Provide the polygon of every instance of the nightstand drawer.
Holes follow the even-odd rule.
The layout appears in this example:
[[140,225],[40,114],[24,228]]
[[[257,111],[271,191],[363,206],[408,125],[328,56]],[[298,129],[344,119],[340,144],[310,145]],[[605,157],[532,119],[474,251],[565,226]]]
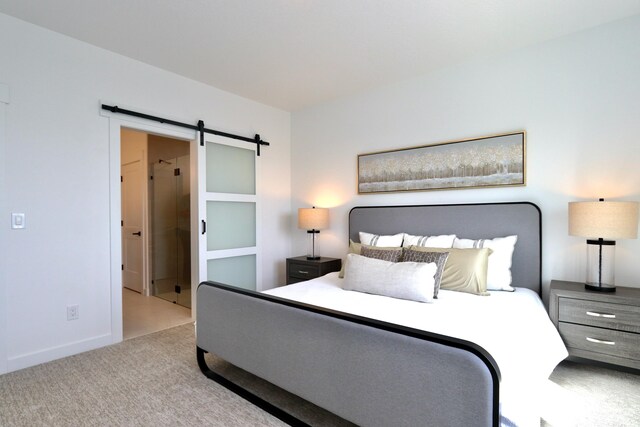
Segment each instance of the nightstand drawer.
[[640,335],[636,334],[587,326],[578,325],[560,322],[559,327],[559,331],[568,348],[572,348],[629,359],[640,360]]
[[290,262],[289,265],[288,276],[303,279],[310,279],[318,277],[320,274],[320,268],[316,265],[312,265]]
[[567,322],[613,329],[624,331],[640,333],[640,307],[621,304],[615,304],[598,301],[593,301],[562,297],[559,300],[559,322]]

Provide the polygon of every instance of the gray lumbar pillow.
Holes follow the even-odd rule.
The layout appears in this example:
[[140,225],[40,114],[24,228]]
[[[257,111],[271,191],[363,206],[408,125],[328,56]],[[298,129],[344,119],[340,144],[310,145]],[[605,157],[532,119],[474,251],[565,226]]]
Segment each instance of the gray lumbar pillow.
[[429,252],[417,251],[407,248],[404,253],[403,257],[403,261],[408,262],[414,262],[435,263],[437,267],[437,270],[434,276],[434,298],[437,298],[440,287],[442,275],[450,252]]
[[354,254],[348,254],[346,261],[343,289],[422,302],[432,302],[434,293],[434,278],[437,268],[436,263],[427,263],[407,262],[395,263],[366,257]]

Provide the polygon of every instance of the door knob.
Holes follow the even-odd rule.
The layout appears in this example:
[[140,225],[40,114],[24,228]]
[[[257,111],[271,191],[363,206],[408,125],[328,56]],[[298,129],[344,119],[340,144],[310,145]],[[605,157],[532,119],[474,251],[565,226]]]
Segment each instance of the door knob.
[[141,236],[141,231],[139,231],[137,232],[131,234],[133,235]]

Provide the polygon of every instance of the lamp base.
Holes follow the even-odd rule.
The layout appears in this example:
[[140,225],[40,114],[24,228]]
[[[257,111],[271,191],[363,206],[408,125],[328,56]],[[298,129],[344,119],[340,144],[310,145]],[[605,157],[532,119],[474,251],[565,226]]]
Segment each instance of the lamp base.
[[595,284],[585,284],[585,289],[587,290],[599,292],[614,292],[616,291],[616,287],[614,285],[602,284],[601,285]]
[[320,258],[317,251],[315,249],[315,236],[321,232],[318,230],[313,229],[307,231],[309,237],[308,240],[308,245],[309,243],[306,260],[319,260]]
[[615,292],[614,262],[615,256],[615,241],[600,239],[595,240],[591,239],[587,241],[587,275],[585,289],[596,292]]

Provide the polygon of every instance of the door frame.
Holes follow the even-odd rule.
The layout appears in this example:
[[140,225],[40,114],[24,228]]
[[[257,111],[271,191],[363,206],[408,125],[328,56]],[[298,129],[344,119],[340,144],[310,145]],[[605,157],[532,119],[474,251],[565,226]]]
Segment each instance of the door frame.
[[[120,164],[121,154],[121,128],[127,128],[138,131],[189,141],[190,151],[190,186],[191,194],[198,194],[198,175],[197,171],[198,143],[196,131],[191,131],[168,124],[160,124],[150,120],[134,117],[124,119],[119,115],[106,110],[100,110],[100,115],[109,118],[109,160],[110,252],[111,314],[111,343],[117,343],[123,341],[122,273],[121,269],[122,261],[121,210],[121,187],[120,178],[121,168]],[[199,260],[197,255],[198,229],[198,197],[191,197],[191,245],[192,249],[191,264],[192,281],[199,277]],[[192,300],[191,318],[195,320],[196,292],[197,286],[191,286]]]
[[[0,245],[0,375],[8,372],[8,339],[7,326],[8,320],[6,315],[7,297],[7,282],[5,277],[7,258],[7,245]],[[6,198],[5,184],[6,144],[6,121],[5,110],[10,101],[9,85],[0,82],[0,165],[4,165],[0,168],[0,211],[4,215],[6,211],[9,207]],[[0,227],[0,241],[4,242],[8,241],[9,226]]]

